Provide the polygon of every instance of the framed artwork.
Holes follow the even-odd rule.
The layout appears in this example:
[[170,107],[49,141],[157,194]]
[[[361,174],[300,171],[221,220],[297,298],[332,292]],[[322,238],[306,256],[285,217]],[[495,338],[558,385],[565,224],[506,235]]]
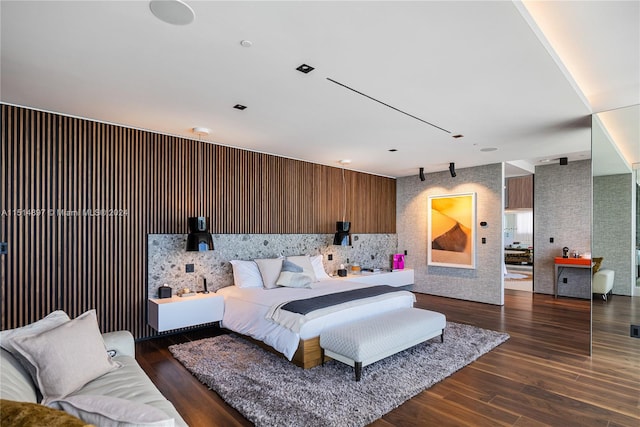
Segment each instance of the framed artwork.
[[476,269],[476,192],[450,195],[428,196],[428,265],[472,269]]

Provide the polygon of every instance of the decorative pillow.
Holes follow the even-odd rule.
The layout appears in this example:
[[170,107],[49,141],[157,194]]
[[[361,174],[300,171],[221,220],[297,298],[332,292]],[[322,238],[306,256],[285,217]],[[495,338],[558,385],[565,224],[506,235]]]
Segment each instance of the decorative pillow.
[[308,255],[303,255],[299,256],[292,256],[286,257],[286,259],[303,268],[304,273],[311,277],[313,283],[317,281],[317,280],[310,258]]
[[323,255],[318,255],[310,257],[311,264],[315,275],[317,280],[326,280],[332,278],[326,272],[324,268],[323,261]]
[[4,426],[21,427],[46,426],[49,427],[93,427],[72,415],[66,413],[60,410],[50,408],[36,403],[28,402],[19,402],[2,399],[0,401],[0,425]]
[[50,402],[48,406],[53,408],[60,409],[85,421],[101,427],[121,427],[138,426],[171,427],[175,426],[175,421],[162,411],[150,405],[134,402],[124,399],[107,396],[78,395]]
[[603,261],[603,257],[594,257],[596,258],[592,258],[592,260],[594,263],[593,267],[592,268],[592,273],[596,273],[601,267],[601,265]]
[[56,310],[40,320],[25,326],[0,332],[0,346],[11,353],[15,353],[16,351],[13,344],[16,339],[20,337],[39,334],[39,333],[53,329],[70,320],[69,316],[63,310]]
[[263,281],[257,264],[253,261],[232,260],[230,261],[233,270],[234,284],[240,288],[244,288],[263,287]]
[[15,340],[14,344],[16,351],[35,367],[34,380],[44,398],[43,402],[62,398],[79,389],[89,382],[121,366],[108,355],[98,326],[95,310],[91,310],[55,328],[36,335],[20,337]]
[[277,281],[281,271],[283,262],[283,258],[281,256],[280,258],[268,259],[255,259],[255,261],[258,266],[262,279],[264,288],[267,289],[272,289],[277,287],[276,282]]
[[305,273],[302,267],[292,262],[287,258],[283,263],[281,272],[276,283],[279,286],[289,287],[306,288],[311,287],[312,279],[309,275]]

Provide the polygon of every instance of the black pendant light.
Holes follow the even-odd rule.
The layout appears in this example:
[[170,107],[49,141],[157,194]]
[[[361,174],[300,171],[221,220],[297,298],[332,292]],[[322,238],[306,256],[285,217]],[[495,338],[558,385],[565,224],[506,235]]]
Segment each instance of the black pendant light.
[[[186,251],[206,251],[214,249],[213,241],[209,229],[209,219],[204,216],[200,216],[196,217],[188,217],[188,223],[189,233],[187,237]],[[199,141],[200,158],[198,163],[199,169],[199,183],[200,211],[203,212],[203,202],[202,165],[203,159],[202,146],[203,142]],[[200,136],[209,134],[209,130],[205,128],[197,127],[192,131]]]
[[186,251],[206,251],[214,249],[213,241],[208,229],[208,218],[204,217],[190,217],[188,219],[189,233],[187,237]]
[[333,244],[343,246],[351,246],[350,221],[345,221],[346,213],[346,187],[345,178],[344,165],[350,163],[350,160],[340,160],[340,162],[343,166],[342,171],[343,195],[343,202],[344,206],[343,215],[343,220],[336,222],[336,232],[334,236]]
[[334,237],[333,245],[350,246],[352,245],[350,230],[350,222],[338,221],[336,224],[336,232]]

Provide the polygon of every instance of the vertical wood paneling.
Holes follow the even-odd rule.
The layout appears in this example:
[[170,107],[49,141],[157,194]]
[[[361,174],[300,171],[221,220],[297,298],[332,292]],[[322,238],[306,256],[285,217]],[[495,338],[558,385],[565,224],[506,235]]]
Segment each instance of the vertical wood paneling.
[[0,240],[9,243],[9,255],[0,256],[2,329],[17,327],[34,321],[57,309],[63,309],[73,317],[95,307],[103,331],[126,329],[138,337],[151,335],[146,323],[146,285],[147,233],[187,233],[186,217],[198,215],[210,216],[212,233],[334,233],[336,221],[342,220],[346,197],[346,216],[356,233],[395,233],[395,180],[346,170],[344,186],[341,169],[192,140],[163,135],[1,104],[0,191]]

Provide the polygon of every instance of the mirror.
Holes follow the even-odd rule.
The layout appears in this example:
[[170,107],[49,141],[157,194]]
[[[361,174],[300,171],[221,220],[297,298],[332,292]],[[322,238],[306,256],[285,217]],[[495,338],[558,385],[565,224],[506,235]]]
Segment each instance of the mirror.
[[640,150],[640,134],[639,130],[640,116],[640,104],[593,115],[592,128],[593,227],[592,234],[592,257],[603,257],[600,271],[593,275],[592,333],[593,353],[602,351],[602,331],[628,337],[630,323],[639,320],[631,315],[640,311],[640,210],[638,196],[640,196],[640,171],[633,169],[632,161],[636,161]]

